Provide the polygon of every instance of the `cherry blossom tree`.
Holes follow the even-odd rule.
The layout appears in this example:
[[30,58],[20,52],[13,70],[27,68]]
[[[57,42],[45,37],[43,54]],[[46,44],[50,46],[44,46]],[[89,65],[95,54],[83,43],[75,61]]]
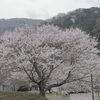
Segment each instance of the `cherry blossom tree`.
[[10,68],[3,63],[1,63],[0,66],[0,85],[4,86],[4,82],[6,81],[9,76],[10,78],[11,73]]
[[20,71],[16,72],[11,72],[11,75],[8,77],[7,78],[5,82],[4,83],[8,88],[9,86],[9,89],[13,91],[17,91],[19,87],[24,85],[28,85],[28,80],[27,76],[24,71]]
[[14,71],[24,70],[27,75],[30,79],[32,81],[38,85],[39,86],[40,94],[44,96],[45,96],[46,91],[49,90],[54,87],[58,87],[63,85],[67,83],[73,82],[77,80],[80,80],[84,78],[89,77],[89,70],[92,70],[95,75],[97,70],[98,72],[99,66],[99,60],[100,60],[98,55],[99,51],[96,47],[97,43],[95,38],[93,38],[84,32],[77,28],[78,29],[72,29],[74,28],[62,30],[59,27],[51,25],[44,26],[46,25],[39,27],[30,26],[26,26],[22,28],[16,28],[14,31],[10,32],[6,32],[2,37],[1,35],[1,40],[3,41],[0,45],[0,55],[3,55],[0,59],[1,63],[5,63]]

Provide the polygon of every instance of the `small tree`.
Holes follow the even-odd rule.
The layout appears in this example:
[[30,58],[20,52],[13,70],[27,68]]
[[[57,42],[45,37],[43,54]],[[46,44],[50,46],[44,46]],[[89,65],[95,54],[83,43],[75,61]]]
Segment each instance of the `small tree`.
[[[91,69],[98,70],[98,65],[99,59],[98,55],[99,51],[96,47],[97,43],[95,39],[83,32],[79,29],[72,29],[74,28],[69,29],[61,30],[57,27],[52,25],[46,25],[48,26],[37,27],[31,26],[27,26],[22,28],[18,28],[16,29],[12,32],[6,32],[2,37],[1,35],[1,40],[3,40],[2,44],[1,45],[0,52],[1,56],[2,54],[1,61],[5,63],[5,61],[8,65],[13,64],[12,68],[11,69],[15,68],[22,70],[24,70],[27,75],[30,79],[31,80],[39,86],[40,94],[44,96],[45,96],[46,91],[49,90],[54,87],[58,87],[63,85],[64,84],[78,80],[88,77],[89,71],[88,69]],[[95,62],[95,66],[93,66],[94,64]]]

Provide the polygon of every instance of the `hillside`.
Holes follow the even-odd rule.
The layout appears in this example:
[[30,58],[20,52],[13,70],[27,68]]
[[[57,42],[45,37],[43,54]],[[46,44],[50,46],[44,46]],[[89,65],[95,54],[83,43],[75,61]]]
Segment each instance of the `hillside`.
[[61,13],[56,16],[53,17],[53,18],[46,20],[40,23],[43,24],[53,24],[58,26],[64,29],[66,28],[75,27],[73,28],[77,27],[80,28],[84,31],[85,31],[89,34],[93,36],[96,36],[98,40],[99,44],[98,46],[100,49],[100,8],[96,7],[94,7],[87,9],[82,9],[84,8],[77,9],[74,11],[67,13],[68,14]]
[[0,35],[6,31],[7,30],[12,30],[16,28],[14,27],[19,27],[24,25],[27,24],[32,25],[40,23],[39,25],[49,24],[53,24],[58,26],[64,29],[67,28],[73,27],[76,28],[76,27],[80,28],[84,31],[85,31],[92,36],[96,36],[98,40],[99,44],[98,45],[99,50],[100,48],[100,8],[96,7],[94,7],[87,9],[82,9],[84,8],[77,9],[66,14],[65,13],[61,13],[56,16],[53,17],[49,19],[44,21],[42,20],[37,20],[22,18],[5,19],[0,19]]
[[43,20],[36,20],[24,18],[15,18],[11,19],[0,19],[0,35],[1,35],[7,30],[14,30],[16,26],[17,27],[20,27],[26,24],[33,25],[38,23],[42,21]]

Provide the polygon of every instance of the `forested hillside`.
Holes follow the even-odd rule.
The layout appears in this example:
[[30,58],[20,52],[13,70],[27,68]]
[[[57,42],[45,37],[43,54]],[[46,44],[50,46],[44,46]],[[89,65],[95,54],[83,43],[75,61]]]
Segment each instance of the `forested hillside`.
[[33,25],[38,23],[43,20],[36,20],[24,18],[14,18],[12,19],[0,19],[0,36],[2,34],[7,30],[14,30],[16,26],[17,27],[20,27],[26,24]]
[[82,9],[84,8],[77,9],[73,11],[71,11],[68,13],[67,14],[63,13],[58,14],[58,15],[44,21],[42,20],[37,20],[22,18],[5,19],[0,19],[0,35],[6,31],[7,30],[12,30],[16,28],[14,27],[19,27],[24,25],[26,24],[33,25],[38,23],[42,23],[39,25],[48,24],[53,24],[58,26],[64,29],[66,28],[75,27],[73,28],[77,27],[80,28],[84,31],[85,31],[89,34],[93,36],[96,36],[98,40],[99,44],[98,46],[100,49],[100,8],[96,7],[94,7],[87,9]]
[[93,36],[96,36],[98,40],[99,44],[98,46],[100,49],[100,8],[96,7],[91,7],[93,8],[85,9],[81,9],[81,8],[71,12],[67,13],[68,14],[61,13],[56,16],[55,16],[52,18],[42,22],[41,24],[53,24],[58,26],[64,29],[66,28],[75,27],[73,28],[77,27],[80,28],[84,31],[85,31],[89,34]]

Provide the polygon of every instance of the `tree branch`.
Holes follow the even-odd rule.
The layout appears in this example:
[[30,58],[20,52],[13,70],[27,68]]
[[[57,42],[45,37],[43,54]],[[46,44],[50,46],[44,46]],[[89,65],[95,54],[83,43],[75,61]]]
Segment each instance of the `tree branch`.
[[51,89],[53,87],[58,87],[66,83],[67,83],[67,80],[68,82],[71,76],[71,72],[70,70],[66,79],[59,83],[50,85],[48,88],[49,89]]

